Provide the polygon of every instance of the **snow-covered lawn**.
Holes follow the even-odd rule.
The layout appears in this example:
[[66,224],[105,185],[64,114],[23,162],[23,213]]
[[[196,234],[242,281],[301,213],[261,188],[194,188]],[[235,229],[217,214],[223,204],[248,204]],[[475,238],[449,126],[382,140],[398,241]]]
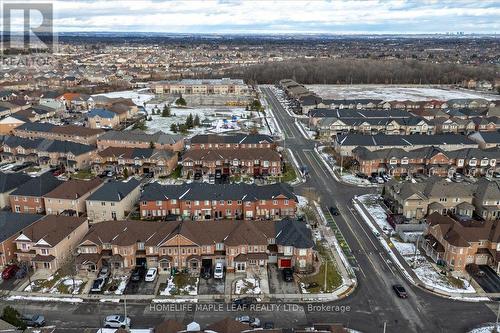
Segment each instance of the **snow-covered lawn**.
[[235,294],[239,295],[242,294],[261,294],[260,282],[258,279],[250,278],[243,278],[245,279],[240,279],[236,281],[235,288]]
[[146,103],[150,100],[154,98],[154,94],[148,92],[143,90],[144,91],[131,90],[128,90],[124,91],[119,91],[113,92],[94,95],[91,96],[105,96],[111,98],[131,98],[134,103],[139,106],[143,106],[143,103],[146,102]]
[[398,100],[406,100],[417,101],[437,99],[438,100],[445,100],[461,98],[483,98],[489,100],[494,100],[498,99],[498,95],[491,94],[466,90],[447,88],[445,85],[439,88],[435,88],[428,86],[415,86],[407,87],[403,86],[381,85],[307,85],[306,87],[316,93],[323,98],[334,99],[348,99],[367,98],[380,99],[385,101]]
[[23,291],[29,292],[33,292],[53,294],[73,294],[75,295],[81,293],[81,290],[84,285],[84,281],[80,279],[75,278],[73,282],[73,278],[67,276],[58,278],[54,281],[54,275],[53,275],[44,280],[36,280],[31,282]]
[[360,178],[352,174],[348,173],[343,173],[342,177],[341,177],[343,182],[354,185],[361,186],[370,187],[374,187],[378,185],[372,183],[366,179]]
[[[498,332],[495,328],[496,325],[489,325],[487,326],[486,326],[474,329],[468,332],[469,333],[489,333]],[[500,327],[499,328],[500,330]]]
[[159,292],[161,296],[186,295],[195,296],[198,294],[198,290],[199,278],[185,276],[180,273],[174,277],[170,277],[167,281],[167,283],[164,289]]
[[458,284],[462,284],[463,287],[452,284],[450,278],[440,273],[439,269],[435,264],[430,262],[425,256],[421,255],[420,250],[416,251],[417,255],[415,257],[415,244],[411,243],[405,243],[392,238],[391,237],[391,242],[397,250],[403,257],[410,267],[415,267],[413,270],[420,280],[430,287],[447,292],[454,293],[475,293],[475,289],[464,279],[460,278],[453,278]]
[[9,296],[9,297],[5,299],[9,301],[24,300],[36,301],[49,302],[57,302],[76,303],[82,303],[83,299],[79,298],[69,297],[52,297],[46,296],[48,297],[34,296],[27,296],[15,295],[13,296]]
[[385,211],[378,202],[379,195],[375,194],[367,194],[358,197],[357,199],[362,203],[367,210],[369,214],[373,217],[377,224],[384,232],[384,233],[388,234],[392,233],[393,229],[391,225],[387,221],[387,216]]
[[308,206],[309,201],[306,197],[298,195],[296,195],[296,196],[298,200],[298,208],[303,208]]
[[[129,275],[124,275],[122,276],[117,276],[112,278],[108,283],[108,290],[103,291],[103,294],[109,294],[122,295],[124,292],[126,287],[129,280]],[[110,289],[110,287],[114,287]]]

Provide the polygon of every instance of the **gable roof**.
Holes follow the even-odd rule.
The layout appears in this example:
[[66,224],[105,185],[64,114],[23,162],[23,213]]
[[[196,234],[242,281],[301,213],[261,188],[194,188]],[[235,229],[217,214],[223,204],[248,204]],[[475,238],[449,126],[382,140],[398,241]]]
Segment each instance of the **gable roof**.
[[21,214],[15,213],[8,211],[0,211],[0,243],[7,239],[16,234],[36,221],[44,217],[44,215],[32,214]]
[[[56,245],[70,234],[81,225],[88,220],[84,217],[80,217],[57,215],[46,215],[35,223],[32,224],[23,230],[23,235],[33,242],[36,243],[42,240],[52,246]],[[17,215],[23,215],[22,213]]]
[[226,135],[208,134],[204,134],[196,135],[191,138],[191,143],[198,144],[206,144],[210,143],[225,144],[250,144],[269,143],[273,143],[274,141],[271,136],[262,134],[255,134],[235,133]]
[[32,178],[28,181],[20,186],[9,195],[27,196],[40,197],[48,193],[64,182],[54,177],[49,171],[37,177]]
[[31,179],[31,177],[24,173],[11,173],[7,174],[2,172],[0,172],[0,193],[4,193],[9,191],[25,183]]
[[77,199],[91,191],[99,186],[103,183],[102,179],[98,177],[89,180],[85,180],[71,179],[63,183],[48,193],[43,196],[47,198],[70,199]]
[[113,181],[108,182],[103,185],[87,198],[87,200],[94,201],[109,201],[118,202],[122,200],[130,193],[135,189],[140,186],[140,181],[134,178],[132,178],[126,182],[111,180]]
[[276,238],[276,244],[286,246],[292,246],[296,248],[310,248],[314,247],[314,242],[312,238],[311,230],[307,227],[305,223],[290,218],[286,218],[279,221],[275,224]]

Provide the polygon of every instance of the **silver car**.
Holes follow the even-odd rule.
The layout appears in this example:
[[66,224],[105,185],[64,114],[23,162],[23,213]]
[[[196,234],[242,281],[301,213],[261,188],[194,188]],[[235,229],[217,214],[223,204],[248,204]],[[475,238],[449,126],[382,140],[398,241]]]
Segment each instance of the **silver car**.
[[110,315],[105,318],[103,323],[105,328],[125,328],[130,327],[131,323],[131,319],[122,315]]

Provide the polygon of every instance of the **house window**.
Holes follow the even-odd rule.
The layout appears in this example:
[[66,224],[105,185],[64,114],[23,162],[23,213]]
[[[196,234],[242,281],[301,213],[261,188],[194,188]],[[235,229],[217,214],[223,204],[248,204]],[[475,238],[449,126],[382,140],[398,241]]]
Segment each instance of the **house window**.
[[47,255],[48,254],[48,250],[43,248],[42,250],[41,248],[41,254],[43,255]]
[[228,200],[227,203],[228,205],[232,205],[232,201],[230,200]]
[[51,267],[50,263],[44,262],[43,265],[44,269],[50,269]]
[[222,243],[216,243],[216,249],[217,251],[221,251],[224,250],[224,244]]
[[278,203],[278,201],[277,200],[273,200],[273,205],[277,205]]
[[16,213],[20,213],[21,211],[20,206],[18,205],[15,206],[15,211]]
[[163,205],[162,204],[162,202],[160,201],[156,201],[156,205],[159,206]]
[[101,206],[105,206],[107,204],[105,202],[101,202]]

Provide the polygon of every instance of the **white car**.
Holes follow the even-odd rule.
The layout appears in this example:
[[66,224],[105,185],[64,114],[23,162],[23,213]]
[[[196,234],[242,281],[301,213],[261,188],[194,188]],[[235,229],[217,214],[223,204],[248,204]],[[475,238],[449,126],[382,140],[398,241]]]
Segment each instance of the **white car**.
[[237,321],[248,325],[253,328],[259,328],[260,326],[260,322],[259,318],[247,316],[248,315],[242,315],[244,316],[236,317],[235,320]]
[[131,326],[131,319],[122,315],[110,315],[105,318],[103,323],[105,328],[126,328]]
[[223,279],[224,276],[223,267],[222,263],[216,263],[215,269],[214,272],[214,278],[217,279]]
[[145,281],[147,282],[151,282],[155,281],[157,274],[157,268],[149,268],[145,276]]

